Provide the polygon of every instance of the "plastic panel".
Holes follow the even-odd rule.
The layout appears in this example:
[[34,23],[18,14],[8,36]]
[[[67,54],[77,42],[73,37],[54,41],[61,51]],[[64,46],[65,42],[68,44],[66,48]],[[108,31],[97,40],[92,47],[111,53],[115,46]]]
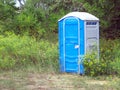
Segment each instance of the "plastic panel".
[[65,32],[64,30],[65,34],[65,37],[64,35],[65,41],[65,71],[68,72],[78,72],[78,52],[79,46],[77,47],[75,46],[79,45],[78,40],[78,20],[77,19],[73,17],[70,17],[66,19],[65,22]]

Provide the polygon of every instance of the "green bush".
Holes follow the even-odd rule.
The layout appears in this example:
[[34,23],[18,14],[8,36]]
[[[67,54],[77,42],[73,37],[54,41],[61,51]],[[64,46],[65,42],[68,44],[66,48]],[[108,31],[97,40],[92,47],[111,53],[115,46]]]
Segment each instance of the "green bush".
[[26,33],[30,36],[32,36],[38,38],[42,36],[45,32],[44,28],[41,27],[41,24],[37,19],[33,13],[29,13],[29,14],[25,12],[22,12],[18,14],[14,17],[13,22],[10,28],[13,28],[13,32],[18,35],[24,35],[24,33]]
[[54,44],[43,39],[44,40],[36,41],[36,39],[26,36],[19,36],[12,34],[11,34],[7,36],[2,36],[1,34],[0,39],[0,69],[4,69],[7,70],[15,68],[18,68],[29,65],[34,65],[39,64],[41,68],[52,69],[56,70],[58,67],[58,56],[57,45],[58,47],[57,43],[54,43]]
[[[84,59],[84,60],[85,74],[87,75],[91,75],[92,76],[98,74],[96,73],[100,70],[97,69],[100,69],[99,67],[98,60],[96,59],[94,54],[90,54],[92,55],[86,55]],[[97,70],[98,70],[97,72],[96,70]]]
[[120,75],[120,50],[119,52],[120,43],[119,45],[120,41],[118,40],[109,40],[101,39],[100,42],[100,57],[98,61],[96,57],[95,56],[97,55],[93,54],[90,54],[85,56],[84,64],[85,68],[85,73],[88,75],[94,76],[101,75]]

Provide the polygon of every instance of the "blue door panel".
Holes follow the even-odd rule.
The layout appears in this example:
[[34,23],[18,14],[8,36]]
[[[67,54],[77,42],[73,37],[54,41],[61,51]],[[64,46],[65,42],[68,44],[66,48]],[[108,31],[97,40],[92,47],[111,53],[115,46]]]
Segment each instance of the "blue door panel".
[[75,63],[66,62],[66,66],[65,64],[66,68],[66,72],[78,72],[78,65]]
[[66,44],[66,55],[73,56],[78,56],[78,49],[75,49],[75,44]]
[[80,62],[80,57],[83,56],[85,51],[84,46],[84,21],[81,20],[77,18],[73,17],[68,17],[64,19],[59,22],[59,53],[60,51],[59,56],[60,54],[59,58],[60,62],[59,61],[60,65],[60,71],[63,72],[77,73],[82,74],[84,73],[84,68],[82,63],[78,63]]
[[65,71],[68,72],[78,72],[78,48],[75,48],[76,45],[78,45],[78,20],[74,18],[69,18],[65,20]]

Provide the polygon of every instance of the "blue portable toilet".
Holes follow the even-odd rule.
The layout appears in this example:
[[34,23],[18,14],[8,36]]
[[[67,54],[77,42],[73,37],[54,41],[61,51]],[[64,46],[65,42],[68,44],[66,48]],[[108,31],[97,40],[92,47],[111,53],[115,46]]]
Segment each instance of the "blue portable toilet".
[[59,42],[59,53],[60,71],[63,72],[68,72],[73,73],[84,74],[84,67],[82,62],[83,60],[84,55],[87,53],[91,53],[92,51],[96,51],[99,58],[99,19],[93,15],[86,12],[72,12],[70,13],[69,13],[60,19],[58,20]]

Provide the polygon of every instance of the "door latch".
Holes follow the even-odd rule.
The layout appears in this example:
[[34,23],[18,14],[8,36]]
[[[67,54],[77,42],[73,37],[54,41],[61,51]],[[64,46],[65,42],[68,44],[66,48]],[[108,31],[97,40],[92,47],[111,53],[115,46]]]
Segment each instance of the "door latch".
[[79,45],[75,45],[75,49],[79,48]]

